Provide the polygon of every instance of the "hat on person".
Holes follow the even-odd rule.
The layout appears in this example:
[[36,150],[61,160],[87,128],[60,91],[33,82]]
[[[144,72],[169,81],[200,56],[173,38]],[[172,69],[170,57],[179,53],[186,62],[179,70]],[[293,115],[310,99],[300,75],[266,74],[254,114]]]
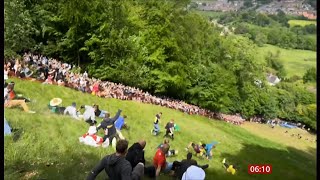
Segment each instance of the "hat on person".
[[57,106],[61,104],[62,103],[62,99],[60,98],[53,98],[50,102],[50,106]]
[[189,167],[183,175],[182,178],[182,180],[204,180],[205,178],[205,173],[203,169],[193,165]]
[[94,126],[90,126],[88,132],[89,135],[95,135],[93,134],[97,133],[96,127]]

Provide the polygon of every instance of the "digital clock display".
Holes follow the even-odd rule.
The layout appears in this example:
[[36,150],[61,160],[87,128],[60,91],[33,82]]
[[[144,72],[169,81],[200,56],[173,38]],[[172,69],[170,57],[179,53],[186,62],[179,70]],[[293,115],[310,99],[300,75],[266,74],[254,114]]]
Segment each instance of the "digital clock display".
[[251,174],[271,174],[272,172],[272,166],[268,164],[260,165],[254,165],[250,164],[249,166],[248,164],[248,173]]

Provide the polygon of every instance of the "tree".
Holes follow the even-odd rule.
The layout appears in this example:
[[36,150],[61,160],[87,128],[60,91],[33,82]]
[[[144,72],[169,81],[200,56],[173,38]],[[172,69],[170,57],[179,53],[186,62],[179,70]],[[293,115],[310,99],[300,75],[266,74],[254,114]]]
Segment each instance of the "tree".
[[267,66],[272,68],[276,70],[277,72],[277,76],[281,78],[284,78],[286,76],[286,72],[283,65],[280,61],[279,59],[280,55],[280,51],[277,51],[274,55],[272,52],[268,52],[265,58],[266,60]]
[[5,7],[4,11],[5,19],[5,24],[4,26],[5,30],[4,34],[5,38],[4,40],[5,46],[5,56],[8,57],[15,56],[17,52],[21,51],[25,49],[30,49],[34,47],[35,43],[32,37],[33,34],[37,32],[33,25],[32,19],[28,9],[27,10],[23,0],[19,0],[13,1],[5,0],[4,3]]

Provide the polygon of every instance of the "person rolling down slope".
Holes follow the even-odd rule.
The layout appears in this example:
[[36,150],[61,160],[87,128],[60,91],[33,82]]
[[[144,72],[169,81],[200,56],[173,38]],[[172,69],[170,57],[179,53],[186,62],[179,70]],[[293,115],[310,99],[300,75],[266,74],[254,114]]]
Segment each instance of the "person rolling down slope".
[[228,172],[232,174],[233,176],[236,172],[237,167],[234,165],[230,165],[226,163],[226,159],[224,158],[222,162],[227,171]]

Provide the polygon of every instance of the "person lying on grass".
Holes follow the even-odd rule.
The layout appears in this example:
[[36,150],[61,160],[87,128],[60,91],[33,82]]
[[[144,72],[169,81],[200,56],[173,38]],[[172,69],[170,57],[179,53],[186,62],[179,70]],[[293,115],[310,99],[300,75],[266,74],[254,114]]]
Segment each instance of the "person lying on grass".
[[119,117],[116,121],[115,124],[115,128],[120,131],[120,130],[125,129],[129,129],[129,128],[126,122],[125,123],[125,119],[128,117],[125,115],[122,116],[124,117],[120,116]]
[[80,120],[80,117],[78,116],[79,114],[76,108],[76,103],[74,102],[70,105],[72,106],[67,106],[66,109],[65,109],[63,114],[65,115],[67,114],[73,118],[77,120]]
[[[166,157],[174,156],[174,155],[178,154],[178,150],[171,149],[173,150],[169,150],[166,154]],[[159,144],[159,147],[158,145],[157,149],[161,148],[164,144],[168,144],[169,146],[169,141],[170,143],[169,139],[165,138],[163,142],[164,143]]]
[[227,171],[227,172],[232,174],[233,176],[235,174],[237,169],[236,165],[230,165],[226,163],[226,159],[224,158],[222,162],[224,167]]
[[[82,143],[83,143],[90,146],[97,147],[101,146],[103,142],[103,138],[99,136],[96,135],[97,131],[96,132],[96,127],[94,123],[91,123],[89,128],[88,132],[84,134],[84,135],[79,138],[79,142]],[[108,147],[109,144],[109,141],[106,141]]]
[[95,104],[94,103],[93,107],[95,110],[95,116],[97,117],[104,118],[106,113],[108,113],[108,112],[104,110],[100,110],[99,107],[99,105]]
[[109,155],[105,156],[93,169],[89,174],[86,179],[89,180],[94,180],[99,173],[104,170],[108,176],[110,180],[139,180],[144,174],[144,163],[140,162],[133,168],[128,160],[124,159],[127,153],[128,145],[128,141],[126,140],[119,140],[116,144],[116,153]]

